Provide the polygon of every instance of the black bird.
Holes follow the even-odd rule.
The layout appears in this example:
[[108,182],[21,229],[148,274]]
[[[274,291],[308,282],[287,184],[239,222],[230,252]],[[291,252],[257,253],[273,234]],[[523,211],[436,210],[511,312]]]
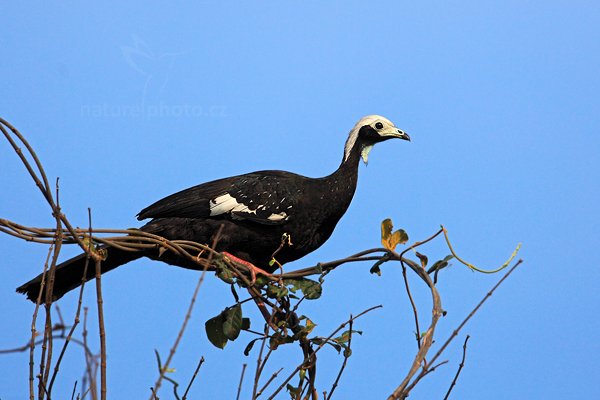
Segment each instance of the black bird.
[[[320,178],[310,178],[289,172],[273,170],[261,171],[217,180],[192,187],[171,195],[142,210],[137,216],[138,220],[153,218],[141,230],[172,240],[187,240],[210,244],[219,227],[223,226],[216,250],[251,263],[268,272],[273,272],[277,267],[268,266],[273,254],[280,246],[284,235],[289,235],[291,245],[283,246],[276,256],[277,261],[282,264],[298,259],[317,249],[329,238],[338,222],[347,209],[355,193],[360,157],[366,163],[371,149],[376,143],[395,138],[410,140],[409,136],[384,117],[376,115],[369,115],[359,120],[349,133],[340,167],[333,174]],[[166,252],[160,254],[157,249],[135,252],[128,252],[107,246],[107,258],[102,263],[102,274],[137,258],[146,257],[189,269],[199,269],[198,265]],[[57,265],[52,298],[57,299],[81,284],[86,256],[82,254]],[[16,289],[21,293],[26,294],[28,299],[35,301],[40,291],[41,275]],[[95,277],[95,268],[88,268],[86,281]]]

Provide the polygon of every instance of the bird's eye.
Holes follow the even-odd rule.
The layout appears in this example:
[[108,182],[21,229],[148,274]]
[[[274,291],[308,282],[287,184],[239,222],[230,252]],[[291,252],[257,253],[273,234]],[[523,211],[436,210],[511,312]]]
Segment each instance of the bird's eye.
[[376,129],[381,129],[383,128],[383,124],[381,122],[377,122],[375,125]]

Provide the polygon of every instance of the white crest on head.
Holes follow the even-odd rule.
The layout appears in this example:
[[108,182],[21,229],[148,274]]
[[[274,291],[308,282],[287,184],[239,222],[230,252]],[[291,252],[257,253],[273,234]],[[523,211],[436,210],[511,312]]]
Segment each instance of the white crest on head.
[[[368,125],[374,126],[378,122],[382,123],[386,127],[396,127],[391,121],[384,117],[379,115],[369,115],[360,119],[351,130],[345,145],[344,156],[344,162],[348,159],[350,153],[356,142],[360,130],[363,126]],[[361,150],[361,155],[365,164],[368,159],[368,154],[373,146],[368,146]]]

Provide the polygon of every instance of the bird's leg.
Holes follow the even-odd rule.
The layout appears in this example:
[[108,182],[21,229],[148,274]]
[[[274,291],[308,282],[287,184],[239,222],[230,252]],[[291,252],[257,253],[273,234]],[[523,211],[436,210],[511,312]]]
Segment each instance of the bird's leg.
[[260,293],[256,288],[252,287],[248,287],[247,289],[252,298],[255,302],[265,321],[274,332],[278,331],[278,327],[273,323],[273,318],[271,314],[267,309],[265,304]]
[[273,276],[269,273],[268,273],[262,269],[255,266],[251,263],[247,261],[241,259],[227,252],[222,252],[223,256],[224,255],[232,261],[236,262],[243,265],[247,268],[249,272],[251,277],[251,281],[250,282],[253,286],[256,281],[256,275],[259,274],[269,277]]

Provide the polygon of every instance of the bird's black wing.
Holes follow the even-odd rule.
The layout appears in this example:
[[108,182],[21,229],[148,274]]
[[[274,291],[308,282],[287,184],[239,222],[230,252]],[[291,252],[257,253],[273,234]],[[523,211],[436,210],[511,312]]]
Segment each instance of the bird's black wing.
[[225,218],[235,220],[246,220],[268,225],[277,225],[286,223],[292,215],[294,208],[302,192],[303,182],[306,178],[292,173],[281,171],[261,171],[213,181],[189,188],[169,196],[147,207],[138,214],[138,219],[175,217],[192,218]]

